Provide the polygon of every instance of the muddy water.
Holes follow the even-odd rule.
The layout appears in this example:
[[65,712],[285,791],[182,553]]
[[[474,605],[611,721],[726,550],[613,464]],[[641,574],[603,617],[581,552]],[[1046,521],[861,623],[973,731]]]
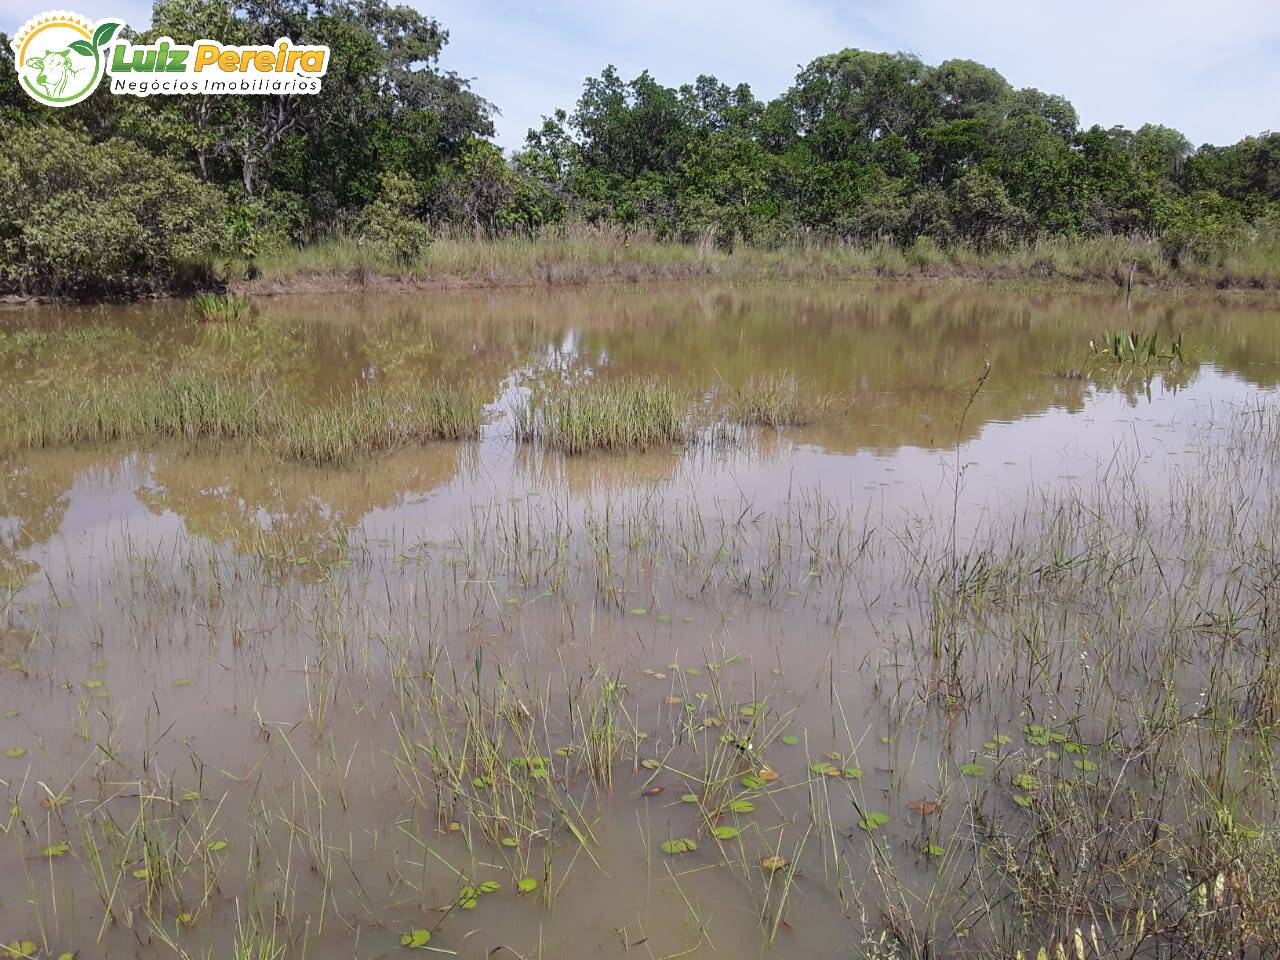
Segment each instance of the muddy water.
[[[51,956],[220,956],[270,934],[286,956],[377,957],[398,953],[405,930],[431,929],[430,948],[461,956],[863,956],[880,936],[912,927],[944,949],[1012,937],[976,851],[957,840],[975,801],[1017,813],[999,773],[1025,751],[1024,726],[1064,724],[1073,745],[1104,741],[1106,714],[1164,680],[1133,666],[1124,691],[1101,700],[1086,652],[1064,646],[1039,661],[1040,680],[1002,675],[1001,631],[972,629],[963,682],[937,665],[959,634],[937,627],[932,571],[987,544],[1036,541],[1046,501],[1177,497],[1204,463],[1214,423],[1273,399],[1280,376],[1280,311],[1195,297],[1123,301],[1104,293],[1003,292],[964,287],[843,285],[827,287],[627,288],[261,301],[250,324],[198,325],[181,304],[0,314],[0,377],[35,391],[195,367],[242,372],[319,404],[371,382],[478,378],[492,400],[481,440],[413,448],[333,471],[280,463],[251,448],[74,449],[26,453],[0,463],[0,749],[0,775],[11,811],[0,844],[0,941],[31,940]],[[508,411],[530,385],[559,378],[661,377],[698,396],[781,370],[838,402],[812,427],[746,433],[732,446],[561,458],[514,443]],[[1086,379],[1060,376],[1105,329],[1181,335],[1187,363]],[[611,778],[594,777],[584,759],[607,687],[617,694]],[[506,775],[487,785],[466,735],[468,710],[490,717]],[[709,796],[707,764],[755,809],[706,817],[682,795]],[[1173,678],[1188,704],[1204,691],[1200,670]],[[698,850],[668,857],[661,841],[694,838]],[[501,889],[459,902],[460,890],[492,879]],[[758,862],[773,854],[791,862],[772,877]],[[906,804],[941,798],[941,809],[924,817]],[[1087,773],[1124,779],[1099,759]],[[742,786],[765,766],[779,779]],[[1019,933],[1032,946],[1052,922]],[[457,783],[440,769],[449,744]],[[530,756],[550,774],[527,777]]]

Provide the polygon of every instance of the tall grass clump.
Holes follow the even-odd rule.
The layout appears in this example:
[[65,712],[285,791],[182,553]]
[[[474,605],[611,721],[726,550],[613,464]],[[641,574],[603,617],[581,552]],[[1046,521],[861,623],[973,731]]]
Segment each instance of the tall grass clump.
[[0,411],[0,449],[38,449],[83,444],[175,438],[227,439],[260,435],[263,425],[259,399],[247,386],[217,377],[184,374],[171,376],[157,383],[87,384],[80,390],[27,394],[12,391]]
[[478,435],[484,409],[477,390],[437,384],[358,394],[343,403],[313,408],[292,400],[275,410],[268,444],[283,458],[318,464],[338,463],[360,456],[432,440],[462,440]]
[[198,320],[209,322],[238,322],[247,319],[250,313],[250,297],[227,294],[225,295],[206,292],[196,293],[192,300],[192,305]]
[[617,382],[593,382],[580,385],[537,389],[513,413],[516,439],[568,454],[581,454],[591,450],[613,451],[644,448],[683,441],[687,433],[684,398],[668,384],[650,381],[625,380]]
[[314,463],[339,463],[359,456],[427,440],[457,440],[478,435],[484,407],[476,388],[435,384],[361,392],[327,406],[310,406],[223,376],[185,373],[167,377],[157,383],[119,382],[91,385],[77,392],[26,394],[12,390],[0,410],[0,451],[49,448],[111,442],[148,443],[167,440],[204,441],[245,440],[256,442],[285,458]]
[[804,386],[794,375],[784,373],[754,376],[743,385],[729,389],[724,399],[725,411],[729,419],[745,426],[762,426],[776,428],[786,426],[801,426],[816,422],[832,406],[832,399],[828,395],[806,393]]

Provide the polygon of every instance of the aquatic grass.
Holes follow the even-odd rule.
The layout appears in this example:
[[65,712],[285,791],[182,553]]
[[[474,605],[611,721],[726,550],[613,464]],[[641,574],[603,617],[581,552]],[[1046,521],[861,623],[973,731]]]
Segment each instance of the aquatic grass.
[[243,321],[251,315],[251,299],[246,296],[231,294],[218,294],[206,292],[200,292],[193,297],[191,303],[197,319],[206,322],[229,323]]
[[288,459],[318,464],[341,463],[363,455],[430,440],[458,440],[478,435],[483,414],[482,400],[474,387],[433,384],[364,390],[325,406],[311,406],[224,376],[183,373],[152,382],[131,380],[92,384],[79,391],[10,392],[0,411],[0,452],[119,442],[144,443],[171,440],[190,442],[253,441]]
[[513,411],[514,432],[518,440],[573,456],[593,450],[621,451],[682,442],[687,436],[687,400],[670,385],[657,381],[629,380],[593,381],[580,384],[537,387]]
[[732,421],[745,426],[761,426],[774,428],[809,425],[819,420],[833,405],[833,399],[826,395],[808,392],[806,387],[797,377],[785,372],[754,376],[741,386],[727,388],[724,398],[725,415]]

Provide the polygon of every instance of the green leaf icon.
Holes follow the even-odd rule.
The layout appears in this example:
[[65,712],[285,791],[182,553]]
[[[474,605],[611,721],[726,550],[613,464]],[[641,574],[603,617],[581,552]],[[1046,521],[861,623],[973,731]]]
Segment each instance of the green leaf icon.
[[114,35],[120,26],[119,22],[109,22],[101,24],[95,31],[93,37],[93,45],[99,48],[103,47]]
[[95,52],[94,47],[87,41],[81,39],[73,41],[69,44],[69,48],[79,54],[92,57]]

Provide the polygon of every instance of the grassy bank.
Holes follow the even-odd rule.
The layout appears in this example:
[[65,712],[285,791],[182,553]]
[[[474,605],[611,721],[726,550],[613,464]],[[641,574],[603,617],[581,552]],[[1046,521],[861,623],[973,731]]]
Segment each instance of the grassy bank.
[[905,248],[889,243],[866,246],[827,243],[771,249],[741,246],[730,252],[709,244],[662,243],[642,231],[629,232],[607,227],[572,226],[553,229],[534,236],[512,236],[496,239],[454,234],[438,236],[407,262],[393,260],[350,238],[337,238],[269,253],[256,263],[256,279],[234,281],[231,288],[244,293],[312,292],[374,286],[494,286],[683,279],[749,280],[790,279],[825,280],[874,277],[955,277],[982,280],[1053,279],[1124,286],[1131,282],[1147,285],[1270,289],[1280,287],[1280,239],[1263,237],[1210,263],[1185,257],[1174,263],[1156,240],[1118,237],[1046,240],[1002,250],[981,250],[966,246],[943,248],[926,239]]

